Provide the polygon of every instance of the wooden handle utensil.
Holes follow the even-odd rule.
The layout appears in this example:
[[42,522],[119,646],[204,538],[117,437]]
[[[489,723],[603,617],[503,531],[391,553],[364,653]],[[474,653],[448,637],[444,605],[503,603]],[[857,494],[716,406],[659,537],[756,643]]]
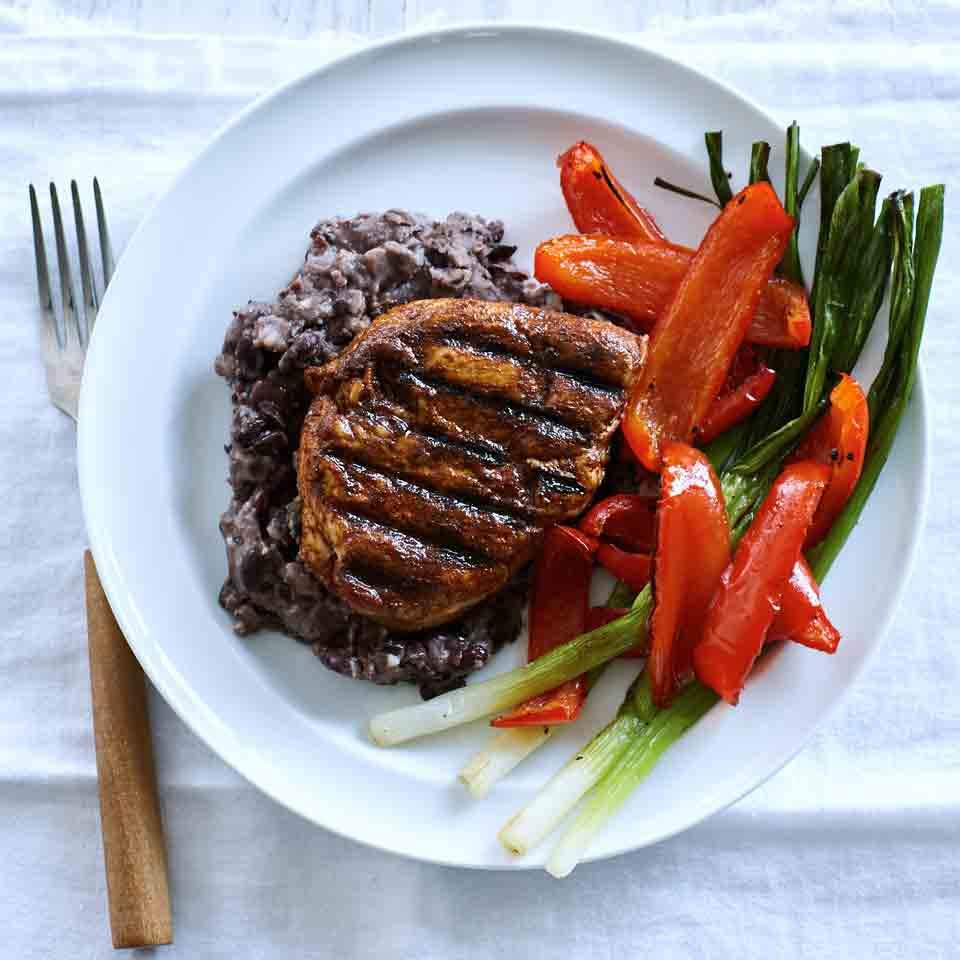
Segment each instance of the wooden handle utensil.
[[172,943],[172,926],[165,845],[158,799],[144,675],[116,622],[103,591],[89,550],[84,554],[88,638],[100,806],[112,940],[116,949]]

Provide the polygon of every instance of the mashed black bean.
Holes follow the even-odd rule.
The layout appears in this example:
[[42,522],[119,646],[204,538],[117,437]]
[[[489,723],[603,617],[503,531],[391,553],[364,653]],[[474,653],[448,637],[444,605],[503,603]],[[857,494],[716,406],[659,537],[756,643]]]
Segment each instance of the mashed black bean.
[[228,575],[220,594],[221,605],[232,615],[236,632],[245,635],[264,628],[280,629],[310,645],[324,665],[337,672],[383,684],[405,681],[417,683],[424,698],[458,686],[519,632],[526,587],[524,576],[455,622],[415,633],[395,633],[353,612],[323,586],[297,558],[300,533],[295,461],[302,424],[311,398],[303,383],[303,369],[330,360],[385,309],[417,299],[454,296],[518,302],[560,309],[563,304],[554,293],[516,267],[511,258],[516,248],[503,243],[503,223],[457,213],[438,221],[392,209],[385,213],[322,221],[314,228],[303,267],[273,303],[253,303],[235,313],[214,368],[230,384],[233,409],[228,458],[232,499],[219,524],[226,546]]

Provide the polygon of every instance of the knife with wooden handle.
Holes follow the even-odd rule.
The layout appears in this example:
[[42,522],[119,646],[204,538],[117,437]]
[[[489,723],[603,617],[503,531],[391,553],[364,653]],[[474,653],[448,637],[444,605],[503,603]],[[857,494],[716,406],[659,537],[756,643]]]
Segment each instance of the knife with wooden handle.
[[165,843],[160,812],[149,723],[146,686],[141,669],[118,626],[103,591],[89,550],[84,553],[88,638],[100,806],[112,940],[115,949],[168,944],[172,942],[172,926]]

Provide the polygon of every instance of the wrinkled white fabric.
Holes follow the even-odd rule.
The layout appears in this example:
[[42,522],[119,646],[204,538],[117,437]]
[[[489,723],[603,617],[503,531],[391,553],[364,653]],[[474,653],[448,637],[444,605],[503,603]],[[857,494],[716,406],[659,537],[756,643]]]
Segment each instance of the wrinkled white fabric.
[[107,202],[115,244],[119,249],[150,203],[218,125],[257,94],[363,41],[407,27],[479,17],[537,19],[613,30],[667,50],[743,90],[784,121],[799,120],[807,145],[851,137],[892,185],[948,182],[947,226],[924,352],[932,418],[932,504],[917,568],[883,648],[846,702],[800,755],[764,787],[712,821],[652,849],[581,868],[564,884],[539,873],[473,873],[413,863],[339,839],[295,817],[256,791],[195,739],[157,696],[151,702],[170,853],[176,944],[162,955],[182,958],[379,957],[451,960],[509,957],[899,958],[957,956],[960,951],[960,596],[957,589],[960,461],[958,303],[960,123],[960,9],[951,3],[870,2],[822,5],[724,0],[665,3],[474,0],[463,4],[350,0],[217,0],[208,4],[130,0],[22,0],[0,8],[0,288],[4,317],[0,351],[0,504],[0,936],[0,956],[15,959],[110,956],[91,731],[80,559],[85,540],[75,479],[74,426],[47,404],[35,330],[37,320],[26,184],[101,176],[109,185]]

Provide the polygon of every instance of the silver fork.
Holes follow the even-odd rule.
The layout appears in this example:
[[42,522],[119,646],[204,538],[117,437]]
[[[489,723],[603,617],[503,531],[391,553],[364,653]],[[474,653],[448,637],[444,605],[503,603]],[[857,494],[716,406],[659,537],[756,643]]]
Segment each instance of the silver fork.
[[[59,322],[51,290],[42,225],[35,188],[31,183],[29,189],[38,289],[43,315],[41,330],[41,345],[51,401],[61,410],[77,421],[79,393],[86,348],[95,323],[99,304],[96,281],[90,256],[77,182],[72,180],[71,189],[82,290],[83,322],[77,309],[70,262],[58,195],[55,183],[49,183],[60,284],[61,312]],[[95,177],[93,182],[104,291],[112,276],[114,263],[99,183]]]
[[[171,942],[172,932],[165,848],[156,783],[144,677],[111,612],[89,550],[84,555],[88,640],[98,780],[111,933],[115,948],[159,945]],[[77,181],[70,181],[82,293],[82,309],[78,309],[62,214],[55,184],[49,184],[59,276],[60,310],[54,304],[36,189],[30,184],[29,192],[39,298],[42,310],[41,344],[50,399],[61,410],[77,421],[79,392],[86,350],[96,319],[100,300],[85,228]],[[104,291],[113,274],[113,258],[99,183],[93,182]]]

